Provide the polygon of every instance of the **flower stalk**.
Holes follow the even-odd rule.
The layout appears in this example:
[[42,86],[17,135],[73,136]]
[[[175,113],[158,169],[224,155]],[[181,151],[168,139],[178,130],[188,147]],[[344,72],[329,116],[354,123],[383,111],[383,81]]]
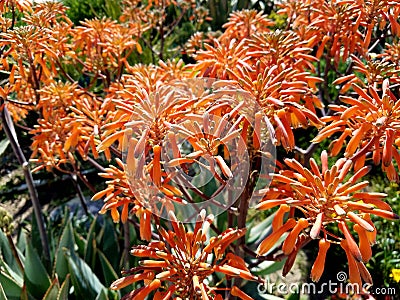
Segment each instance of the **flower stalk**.
[[2,126],[6,135],[9,140],[12,147],[14,153],[19,163],[22,167],[24,175],[25,180],[27,184],[29,193],[36,219],[40,236],[42,246],[43,250],[44,259],[48,267],[50,266],[50,251],[45,226],[44,219],[41,206],[30,169],[29,164],[27,161],[19,144],[13,124],[13,122],[8,112],[7,108],[6,103],[2,103],[0,107],[0,117]]

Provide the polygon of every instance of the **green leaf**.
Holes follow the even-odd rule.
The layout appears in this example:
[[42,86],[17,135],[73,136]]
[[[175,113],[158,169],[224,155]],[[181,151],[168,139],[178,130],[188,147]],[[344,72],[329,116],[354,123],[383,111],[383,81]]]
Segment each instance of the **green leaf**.
[[228,213],[225,211],[224,213],[220,214],[216,217],[217,227],[218,228],[227,228],[228,224]]
[[59,300],[68,300],[69,294],[70,275],[71,274],[67,274],[66,278],[62,284],[56,299]]
[[0,284],[3,288],[6,295],[9,299],[19,299],[22,291],[22,286],[19,286],[17,282],[12,278],[8,275],[4,273],[1,270],[0,275]]
[[259,238],[263,236],[266,232],[270,230],[270,227],[272,223],[272,221],[275,215],[275,213],[274,213],[255,226],[248,225],[247,228],[249,228],[248,232],[246,236],[247,240],[246,243],[249,244],[256,242]]
[[264,275],[266,275],[274,273],[282,269],[286,261],[286,259],[282,259],[284,260],[273,262],[275,261],[265,261],[258,265],[258,267],[251,270],[253,274],[261,276]]
[[101,283],[98,278],[93,272],[83,259],[71,254],[68,250],[64,254],[68,262],[69,272],[71,275],[71,280],[74,287],[74,291],[78,299],[94,299],[98,294],[102,288],[105,288]]
[[11,142],[7,139],[2,139],[4,140],[0,141],[0,156],[4,153],[10,143]]
[[95,299],[96,300],[109,300],[107,293],[108,292],[104,289],[102,289],[99,293]]
[[103,275],[105,280],[105,284],[108,286],[110,286],[112,282],[119,278],[117,274],[113,268],[111,264],[104,254],[99,250],[97,250],[97,253],[100,260],[101,266],[103,271]]
[[117,20],[121,14],[121,6],[119,2],[114,0],[105,0],[105,11],[106,15],[111,17],[112,19]]
[[[25,230],[21,230],[19,233],[19,234],[16,247],[17,247],[17,250],[22,251],[20,252],[25,253],[26,249],[27,241],[27,234]],[[22,258],[21,261],[23,258],[22,256]]]
[[43,300],[52,300],[56,299],[58,294],[60,290],[60,288],[59,283],[57,278],[55,278],[52,282],[50,287],[49,288],[46,292],[45,297],[44,295]]
[[37,253],[30,242],[28,242],[26,251],[25,270],[24,276],[26,285],[28,290],[34,297],[39,298],[43,297],[50,286],[51,282],[46,270]]
[[95,232],[97,219],[95,217],[90,226],[86,241],[86,244],[84,252],[84,258],[87,263],[93,268],[95,263],[95,260],[94,249],[98,247],[96,247],[97,242],[96,239],[96,230]]
[[285,298],[278,297],[270,294],[260,294],[260,297],[267,300],[285,300]]
[[288,298],[287,296],[287,300],[300,300],[300,293],[295,293],[291,294]]
[[8,299],[5,293],[1,284],[0,285],[0,300],[8,300]]
[[22,276],[22,273],[16,261],[15,256],[14,258],[7,236],[2,232],[4,231],[0,230],[0,252],[2,256],[2,260],[12,269],[12,271]]
[[30,241],[35,249],[39,252],[37,253],[43,253],[43,250],[40,235],[39,227],[36,219],[36,215],[34,214],[32,214],[31,228]]
[[20,286],[23,286],[24,281],[23,274],[19,267],[16,270],[20,272],[15,272],[14,269],[7,264],[2,260],[0,260],[0,265],[6,273],[8,275]]
[[67,260],[64,254],[66,249],[72,253],[74,252],[75,242],[72,226],[70,221],[68,221],[65,227],[61,236],[58,248],[56,253],[55,264],[55,272],[58,276],[60,281],[64,281],[69,271],[68,264]]
[[104,223],[100,232],[101,240],[97,238],[97,245],[101,245],[102,247],[101,249],[104,254],[109,260],[112,266],[116,267],[119,265],[119,261],[120,257],[114,253],[120,253],[120,248],[118,242],[118,238],[115,231],[115,227],[113,222],[111,218],[105,218]]
[[80,257],[84,257],[84,251],[87,243],[85,238],[81,235],[75,231],[74,232],[74,237],[76,245],[75,250],[76,255],[77,255]]

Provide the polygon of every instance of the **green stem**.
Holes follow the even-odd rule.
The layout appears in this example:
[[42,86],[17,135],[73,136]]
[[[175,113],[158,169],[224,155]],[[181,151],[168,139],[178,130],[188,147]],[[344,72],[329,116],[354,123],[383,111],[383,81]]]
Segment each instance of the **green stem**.
[[165,4],[164,0],[162,0],[162,14],[160,24],[160,37],[161,39],[160,44],[161,42],[160,48],[159,59],[162,60],[164,59],[163,54],[164,50],[165,40],[166,37],[164,31],[164,18],[165,8]]
[[209,0],[209,2],[208,2],[209,4],[208,6],[209,10],[211,19],[212,17],[212,22],[214,25],[214,27],[218,27],[215,25],[217,21],[217,17],[216,6],[215,0]]
[[75,188],[79,199],[82,207],[84,211],[86,216],[89,216],[89,213],[87,205],[81,188],[77,179],[78,178],[76,173],[72,174],[70,174],[70,177]]
[[129,257],[131,245],[130,244],[130,229],[129,222],[125,222],[123,225],[124,237],[124,248],[123,257],[124,267],[125,269],[129,269]]

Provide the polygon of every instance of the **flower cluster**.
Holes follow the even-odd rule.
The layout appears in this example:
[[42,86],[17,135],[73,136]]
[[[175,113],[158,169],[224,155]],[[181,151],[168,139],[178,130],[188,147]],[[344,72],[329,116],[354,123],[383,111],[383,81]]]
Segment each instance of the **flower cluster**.
[[[321,170],[313,158],[309,160],[310,168],[303,167],[296,159],[285,159],[285,163],[289,168],[272,175],[273,182],[266,192],[264,199],[256,206],[260,210],[264,210],[279,206],[272,223],[273,233],[261,242],[257,251],[260,256],[266,254],[284,233],[290,231],[282,246],[282,250],[285,255],[290,255],[297,252],[307,240],[307,236],[313,239],[320,239],[319,246],[319,253],[311,271],[311,276],[314,281],[318,281],[322,274],[326,255],[330,243],[339,243],[346,252],[349,261],[350,281],[357,283],[361,282],[360,273],[364,281],[371,283],[371,278],[364,264],[371,258],[371,245],[375,243],[376,230],[370,218],[371,214],[390,219],[395,219],[399,218],[383,200],[387,195],[383,193],[367,192],[362,191],[369,185],[368,181],[357,182],[370,171],[370,167],[366,166],[362,167],[349,177],[353,162],[344,158],[340,159],[329,169],[328,164],[328,153],[324,150],[321,155]],[[353,228],[357,232],[359,239],[358,246],[355,241],[348,226],[349,221],[354,224]],[[338,236],[334,230],[335,226],[339,228],[344,237]],[[303,217],[298,219],[294,218],[296,210],[302,213]],[[287,264],[293,263],[289,258]]]
[[[214,273],[218,272],[229,278],[239,277],[248,280],[259,280],[256,276],[251,274],[244,260],[231,252],[232,243],[244,235],[246,231],[245,229],[228,229],[217,236],[208,238],[208,232],[214,218],[211,214],[206,217],[203,210],[199,215],[192,231],[187,230],[181,222],[177,221],[175,215],[171,213],[170,229],[166,230],[162,227],[158,227],[158,240],[152,241],[146,245],[134,246],[131,251],[132,256],[146,259],[140,260],[139,266],[123,272],[126,276],[117,280],[111,285],[111,289],[120,289],[133,283],[144,281],[144,286],[136,288],[122,299],[145,299],[150,293],[154,293],[153,299],[197,299],[206,300],[223,298],[218,293],[218,288],[210,286]],[[232,289],[231,293],[243,297],[248,296],[238,289]]]
[[400,156],[399,152],[400,144],[400,102],[390,90],[389,85],[389,81],[385,79],[382,86],[383,91],[381,97],[375,87],[370,86],[366,90],[355,84],[351,87],[357,92],[358,97],[340,96],[342,102],[351,106],[337,105],[331,105],[331,109],[336,112],[332,116],[328,116],[322,119],[331,123],[320,131],[314,142],[320,142],[336,133],[340,132],[340,136],[332,142],[331,154],[336,156],[344,145],[346,140],[348,140],[345,150],[345,156],[354,161],[356,171],[363,167],[368,153],[372,151],[372,160],[375,165],[381,164],[389,179],[393,181],[398,181],[399,177],[398,172],[395,167],[400,165]]
[[228,79],[237,81],[243,89],[251,93],[276,129],[277,145],[283,145],[285,149],[290,150],[295,147],[293,128],[312,126],[319,127],[323,124],[316,115],[316,108],[324,106],[315,95],[316,84],[323,81],[311,74],[315,69],[313,65],[318,59],[310,55],[315,38],[311,35],[305,38],[292,31],[279,31],[271,32],[270,27],[274,23],[254,10],[245,10],[238,12],[232,13],[228,21],[224,26],[226,30],[222,35],[205,44],[205,49],[200,49],[193,55],[197,62],[192,68],[201,76],[214,77],[220,79]]
[[[282,273],[290,272],[300,248],[318,239],[319,251],[311,270],[311,280],[318,281],[322,275],[328,249],[336,243],[345,251],[349,268],[349,280],[355,283],[373,282],[364,264],[371,258],[377,232],[370,215],[391,219],[399,219],[384,199],[386,194],[368,191],[369,181],[359,181],[369,172],[371,164],[380,165],[391,181],[399,181],[400,151],[400,102],[397,89],[400,69],[399,24],[400,4],[399,0],[367,1],[288,0],[280,2],[278,14],[266,15],[254,9],[246,9],[231,13],[221,32],[200,32],[210,20],[207,9],[194,0],[172,1],[122,0],[120,20],[106,18],[86,20],[75,26],[66,14],[67,8],[58,2],[31,4],[23,0],[0,1],[0,67],[2,71],[0,86],[1,109],[8,109],[16,122],[22,121],[32,109],[40,116],[29,132],[32,136],[32,161],[40,169],[78,175],[89,164],[98,169],[106,182],[101,191],[95,191],[92,199],[105,201],[100,213],[110,212],[114,222],[133,223],[145,245],[133,245],[131,254],[140,259],[139,265],[125,271],[125,276],[112,283],[112,289],[121,289],[132,285],[133,289],[124,299],[217,299],[238,297],[247,300],[253,299],[241,290],[241,282],[259,280],[248,265],[257,265],[283,239],[279,253],[287,257]],[[258,200],[256,208],[260,210],[276,209],[269,235],[261,234],[254,244],[247,245],[245,236],[251,200]],[[176,33],[183,19],[197,32],[183,45],[176,44],[183,36]],[[314,151],[328,139],[332,139],[329,149],[322,151],[320,164],[313,157]],[[301,134],[318,131],[308,150],[300,149],[306,142]],[[210,210],[216,208],[223,214],[215,227]],[[274,29],[280,24],[271,18],[285,19],[286,28]],[[291,150],[294,159],[280,159]],[[268,150],[267,143],[283,151]],[[193,226],[185,223],[198,216]],[[217,16],[212,8],[209,15]],[[248,261],[245,252],[252,256]]]

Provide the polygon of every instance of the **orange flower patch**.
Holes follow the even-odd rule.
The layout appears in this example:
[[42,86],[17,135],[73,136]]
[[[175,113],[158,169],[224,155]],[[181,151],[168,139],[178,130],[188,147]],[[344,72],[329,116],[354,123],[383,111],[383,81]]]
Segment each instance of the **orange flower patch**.
[[[295,246],[300,243],[304,236],[308,236],[313,239],[320,239],[320,250],[311,273],[312,280],[318,281],[322,274],[326,253],[331,242],[336,243],[344,240],[346,252],[351,259],[349,266],[352,270],[352,279],[359,280],[355,273],[355,269],[364,271],[363,281],[369,278],[362,261],[367,262],[371,256],[371,245],[375,241],[376,230],[370,219],[371,214],[394,220],[399,218],[383,200],[386,194],[361,191],[370,184],[366,181],[357,182],[371,169],[366,166],[361,168],[350,174],[354,162],[346,159],[340,159],[329,169],[327,152],[323,151],[321,155],[321,169],[314,159],[310,159],[310,168],[303,167],[296,159],[285,159],[285,163],[290,169],[283,170],[276,174],[272,174],[273,180],[270,188],[266,190],[266,194],[256,208],[262,210],[267,209],[280,205],[272,223],[273,233],[261,242],[257,252],[261,255],[266,254],[278,240],[284,232],[290,231],[283,243],[282,252],[290,257],[291,253],[298,250]],[[283,225],[283,215],[291,209],[299,210],[305,217],[296,220],[291,218]],[[359,244],[354,240],[347,223],[352,222],[358,235]],[[328,229],[328,225],[338,226],[344,237],[339,237]]]
[[[145,246],[134,246],[131,252],[134,256],[142,258],[151,258],[139,261],[140,266],[124,272],[129,275],[117,280],[111,285],[111,289],[120,289],[135,282],[144,281],[145,286],[137,289],[127,295],[125,299],[143,299],[155,290],[158,299],[171,299],[175,297],[207,300],[208,299],[217,299],[217,289],[208,285],[205,280],[214,272],[218,272],[230,277],[238,277],[248,280],[258,280],[258,278],[250,273],[244,260],[232,253],[225,253],[230,245],[245,234],[245,229],[229,229],[214,237],[207,239],[207,229],[213,220],[213,216],[205,217],[205,213],[201,213],[198,218],[193,231],[187,230],[182,223],[175,221],[174,214],[171,215],[170,230],[166,230],[160,227],[158,232],[160,240],[150,242]],[[245,300],[252,299],[244,293],[233,288],[231,293],[240,297]],[[214,252],[217,258],[210,263],[209,259]]]

